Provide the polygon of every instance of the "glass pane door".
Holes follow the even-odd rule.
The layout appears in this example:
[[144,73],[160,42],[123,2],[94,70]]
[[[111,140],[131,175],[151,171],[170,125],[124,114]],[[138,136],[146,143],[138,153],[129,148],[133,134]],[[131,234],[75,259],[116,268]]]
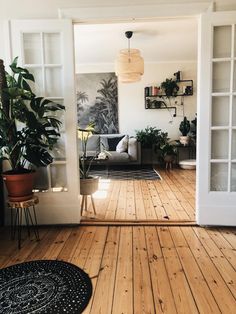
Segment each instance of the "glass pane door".
[[213,42],[212,65],[212,83],[211,106],[211,153],[210,166],[211,172],[210,191],[225,191],[229,192],[235,190],[235,177],[234,173],[236,157],[236,148],[235,109],[236,81],[235,40],[235,24],[230,25],[213,26]]
[[201,15],[199,33],[199,64],[198,73],[199,77],[198,82],[198,132],[197,143],[198,147],[197,152],[197,195],[196,210],[197,223],[201,225],[221,225],[236,226],[236,111],[236,11],[229,12],[208,12]]
[[77,155],[77,134],[76,129],[77,125],[75,87],[74,76],[73,41],[73,33],[72,22],[69,20],[57,19],[59,20],[13,20],[10,24],[12,53],[13,56],[19,56],[19,64],[27,68],[35,76],[36,84],[32,85],[36,95],[45,97],[50,99],[65,106],[65,111],[56,113],[50,112],[61,120],[62,124],[60,130],[61,136],[56,146],[52,152],[54,159],[53,163],[46,168],[41,168],[37,170],[38,174],[35,187],[38,192],[40,202],[38,214],[38,219],[40,224],[56,224],[77,223],[80,221],[79,188],[79,165]]
[[[23,56],[22,58],[23,66],[27,68],[35,77],[36,84],[32,84],[33,89],[37,96],[42,96],[64,105],[64,98],[62,85],[63,69],[61,57],[61,33],[41,32],[23,33]],[[37,170],[37,178],[35,184],[35,191],[45,191],[60,192],[68,190],[67,183],[66,156],[66,149],[65,145],[66,141],[64,112],[60,112],[60,116],[56,117],[63,121],[63,123],[60,131],[61,137],[58,142],[52,153],[54,160],[53,164],[49,165],[47,169],[41,168]],[[56,115],[52,111],[50,115]]]

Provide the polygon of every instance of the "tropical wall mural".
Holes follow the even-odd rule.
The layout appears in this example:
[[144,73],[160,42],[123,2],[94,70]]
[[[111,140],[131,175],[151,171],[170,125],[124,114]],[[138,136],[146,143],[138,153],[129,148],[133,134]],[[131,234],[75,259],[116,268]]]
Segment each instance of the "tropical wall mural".
[[77,94],[77,109],[78,125],[82,128],[86,127],[92,121],[95,125],[95,131],[100,134],[119,133],[118,122],[118,103],[117,82],[117,78],[114,73],[89,73],[87,74],[77,74],[76,80]]

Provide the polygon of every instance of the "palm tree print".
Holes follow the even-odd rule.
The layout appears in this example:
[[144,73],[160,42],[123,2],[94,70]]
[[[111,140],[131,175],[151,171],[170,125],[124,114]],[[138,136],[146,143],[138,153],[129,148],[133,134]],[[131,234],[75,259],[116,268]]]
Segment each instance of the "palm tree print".
[[[97,86],[95,101],[91,104],[89,100],[88,92],[78,92],[77,95],[78,120],[80,125],[85,122],[93,122],[95,125],[95,131],[100,134],[117,133],[119,132],[118,127],[118,101],[117,80],[116,76],[112,73],[108,76],[106,73],[106,78],[102,78]],[[86,107],[90,109],[86,110]],[[102,74],[99,75],[102,76]]]

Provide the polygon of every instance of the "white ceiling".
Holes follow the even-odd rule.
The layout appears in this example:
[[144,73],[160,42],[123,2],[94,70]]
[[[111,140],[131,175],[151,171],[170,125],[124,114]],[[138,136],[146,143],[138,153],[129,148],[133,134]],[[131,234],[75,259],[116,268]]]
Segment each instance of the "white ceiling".
[[124,32],[130,30],[134,32],[131,42],[131,48],[139,48],[145,62],[192,61],[197,59],[197,20],[194,18],[187,18],[185,19],[172,19],[147,22],[122,23],[106,24],[75,25],[75,62],[77,66],[90,64],[113,63],[119,50],[127,47],[128,43]]

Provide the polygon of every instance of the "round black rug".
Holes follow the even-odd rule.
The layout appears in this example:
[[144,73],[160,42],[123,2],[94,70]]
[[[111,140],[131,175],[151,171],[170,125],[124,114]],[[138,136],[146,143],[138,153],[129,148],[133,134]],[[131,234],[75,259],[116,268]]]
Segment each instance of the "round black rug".
[[72,264],[66,262],[50,260],[43,260],[39,261],[32,261],[11,266],[0,270],[0,313],[8,314],[13,313],[25,314],[34,313],[46,313],[44,314],[56,313],[60,314],[65,313],[82,313],[88,303],[92,293],[92,284],[90,279],[86,273],[78,267]]

